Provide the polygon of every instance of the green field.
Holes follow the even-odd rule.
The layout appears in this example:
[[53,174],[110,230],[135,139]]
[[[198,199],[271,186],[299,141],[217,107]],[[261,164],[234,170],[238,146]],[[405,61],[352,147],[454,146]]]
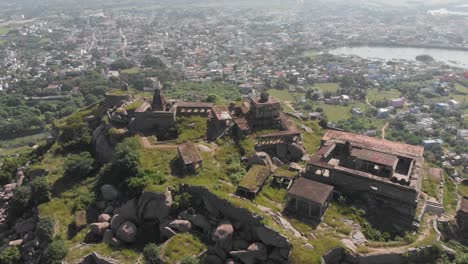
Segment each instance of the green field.
[[132,68],[131,68],[124,70],[121,71],[122,74],[135,74],[140,73],[141,69],[138,67],[134,67]]
[[401,92],[398,90],[394,89],[386,90],[370,89],[369,91],[368,89],[367,97],[369,101],[369,102],[376,101],[380,101],[393,99],[400,98],[401,96]]
[[6,34],[11,30],[10,27],[4,26],[0,26],[0,35],[4,35]]
[[316,83],[312,88],[320,90],[323,92],[336,92],[339,88],[339,84],[337,83]]
[[326,104],[322,102],[316,104],[314,104],[314,107],[318,107],[322,108],[324,113],[326,114],[328,121],[335,122],[337,122],[341,120],[345,120],[351,118],[352,115],[350,111],[353,107],[360,108],[363,112],[364,110],[365,112],[368,107],[365,103],[361,102],[351,103],[347,106],[343,105],[334,105]]
[[295,101],[299,99],[299,94],[297,93],[292,93],[287,90],[283,90],[271,89],[266,91],[268,92],[267,93],[272,96],[279,100],[284,101]]

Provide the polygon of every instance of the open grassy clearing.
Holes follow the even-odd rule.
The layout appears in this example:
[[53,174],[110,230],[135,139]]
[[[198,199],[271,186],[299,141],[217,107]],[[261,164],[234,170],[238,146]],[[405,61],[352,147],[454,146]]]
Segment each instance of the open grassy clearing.
[[270,89],[266,91],[270,95],[281,101],[298,101],[304,95],[303,93],[289,92],[287,89],[283,90],[274,89]]
[[311,88],[321,90],[323,92],[336,92],[339,88],[339,83],[317,83]]
[[430,172],[430,167],[427,165],[424,166],[424,171],[422,184],[422,188],[423,192],[436,199],[440,199],[440,194],[439,190],[441,179],[436,175],[432,175]]
[[121,69],[121,73],[124,74],[137,74],[141,72],[141,69],[138,67],[133,67],[128,69],[122,70]]
[[445,182],[444,186],[443,199],[443,204],[445,209],[448,214],[455,214],[456,209],[458,201],[458,197],[455,183],[445,174],[444,173]]
[[197,237],[191,234],[187,233],[178,234],[173,237],[161,246],[161,251],[162,259],[166,261],[166,263],[177,263],[183,259],[192,256],[196,257],[206,249],[206,247],[202,241]]
[[341,120],[346,120],[352,117],[351,110],[353,108],[358,108],[362,109],[360,110],[365,112],[368,107],[364,102],[358,102],[350,103],[347,105],[336,105],[326,104],[322,102],[318,103],[314,103],[314,108],[319,107],[323,109],[323,114],[324,112],[327,117],[328,121],[335,122],[337,122]]
[[369,102],[375,101],[379,101],[388,100],[399,98],[401,97],[401,93],[400,91],[396,89],[384,90],[373,89],[369,89],[367,93],[367,97]]

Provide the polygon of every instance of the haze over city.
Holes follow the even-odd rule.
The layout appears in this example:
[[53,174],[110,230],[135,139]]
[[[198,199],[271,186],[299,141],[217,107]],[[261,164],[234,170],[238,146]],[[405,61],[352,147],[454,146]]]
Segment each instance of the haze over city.
[[116,263],[181,264],[341,264],[468,263],[468,1],[416,0],[236,0],[99,0],[0,0],[0,264]]

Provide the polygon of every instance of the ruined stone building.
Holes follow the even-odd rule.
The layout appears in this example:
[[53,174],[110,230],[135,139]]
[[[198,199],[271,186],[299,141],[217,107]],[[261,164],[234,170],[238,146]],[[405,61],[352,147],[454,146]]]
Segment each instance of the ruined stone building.
[[291,188],[286,195],[286,211],[288,211],[320,222],[328,207],[331,201],[333,192],[333,186],[321,183],[304,178],[300,178],[295,181]]
[[332,185],[338,190],[352,199],[364,200],[369,213],[373,219],[384,227],[389,227],[399,229],[406,229],[415,226],[415,218],[418,205],[422,179],[421,175],[423,162],[423,147],[410,145],[344,132],[328,130],[321,140],[322,145],[317,154],[310,158],[305,175],[309,179]]
[[199,172],[202,168],[203,162],[202,158],[197,148],[196,144],[192,143],[187,143],[179,145],[178,145],[177,149],[178,149],[180,165],[182,170],[183,175],[184,174],[195,174]]
[[460,200],[456,217],[458,228],[459,226],[459,234],[462,239],[467,240],[468,240],[468,197],[462,197]]
[[250,97],[250,109],[248,115],[249,122],[252,129],[273,128],[279,128],[281,121],[280,116],[281,110],[281,106],[278,100],[275,98],[266,94],[262,94],[262,96],[258,97]]
[[160,89],[156,89],[153,98],[152,102],[146,101],[139,107],[135,111],[134,127],[136,131],[145,133],[148,132],[154,132],[160,135],[164,134],[171,128],[176,124],[176,112],[175,103],[167,101]]

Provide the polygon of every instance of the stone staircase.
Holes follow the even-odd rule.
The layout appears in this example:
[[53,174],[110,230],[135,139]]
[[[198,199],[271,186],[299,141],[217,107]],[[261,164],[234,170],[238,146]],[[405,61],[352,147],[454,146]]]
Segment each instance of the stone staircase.
[[425,212],[428,213],[430,213],[439,216],[443,215],[445,212],[445,210],[442,204],[437,202],[427,201],[426,200]]

